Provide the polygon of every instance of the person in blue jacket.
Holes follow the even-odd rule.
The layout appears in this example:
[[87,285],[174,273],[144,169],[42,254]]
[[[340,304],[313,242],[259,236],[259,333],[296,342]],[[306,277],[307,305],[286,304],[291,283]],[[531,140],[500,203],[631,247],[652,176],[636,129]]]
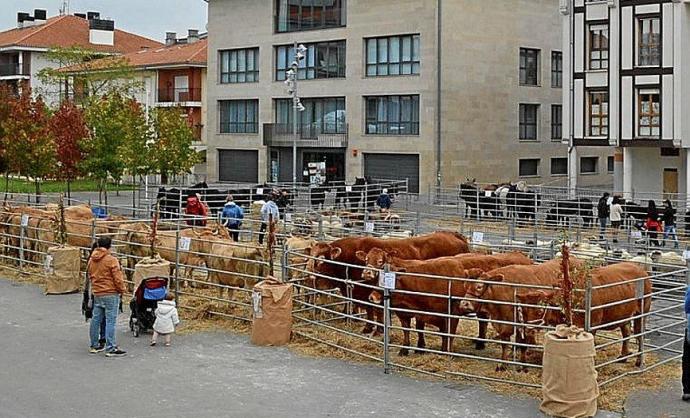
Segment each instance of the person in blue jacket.
[[244,217],[243,209],[235,203],[232,195],[228,195],[222,213],[222,221],[224,226],[228,229],[233,241],[239,241],[239,230],[242,223],[241,221]]
[[688,320],[688,322],[685,328],[685,339],[683,343],[683,400],[686,402],[690,402],[690,285],[685,295],[685,315]]
[[379,196],[376,201],[376,205],[383,211],[389,211],[392,205],[392,201],[387,189],[383,189],[381,194]]

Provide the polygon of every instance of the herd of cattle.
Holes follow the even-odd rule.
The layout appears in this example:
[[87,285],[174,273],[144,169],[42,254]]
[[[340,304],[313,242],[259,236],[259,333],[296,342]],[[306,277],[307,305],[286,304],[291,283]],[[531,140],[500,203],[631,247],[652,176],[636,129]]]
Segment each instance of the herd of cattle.
[[[397,273],[396,288],[390,303],[404,328],[404,347],[410,347],[410,330],[412,318],[419,336],[416,347],[425,348],[424,328],[427,324],[438,328],[442,335],[442,350],[452,351],[453,338],[461,316],[479,321],[478,349],[484,348],[487,338],[487,324],[491,324],[503,344],[502,360],[508,360],[510,340],[514,333],[513,318],[519,317],[524,327],[515,337],[518,343],[534,344],[536,333],[541,325],[555,325],[563,321],[559,310],[544,307],[555,306],[558,298],[555,290],[561,277],[559,259],[538,264],[521,253],[492,254],[471,252],[467,239],[458,233],[443,231],[421,236],[397,239],[383,239],[366,236],[351,236],[327,242],[301,237],[290,237],[285,240],[290,266],[305,266],[290,269],[290,279],[306,282],[321,291],[338,289],[342,295],[350,295],[368,317],[365,333],[380,331],[371,323],[381,323],[382,310],[376,307],[383,299],[377,288],[378,271],[386,266]],[[155,250],[174,265],[187,266],[183,279],[194,281],[192,271],[197,268],[207,268],[209,282],[218,284],[219,298],[226,289],[240,288],[269,274],[269,255],[264,248],[232,242],[225,228],[211,221],[208,226],[182,229],[178,234],[189,239],[189,248],[178,248],[177,231],[161,230],[155,234]],[[611,285],[592,291],[592,306],[606,306],[592,312],[591,327],[612,323],[609,328],[619,328],[624,338],[630,336],[630,323],[634,323],[635,334],[640,335],[642,315],[650,310],[651,296],[646,296],[642,304],[635,300],[637,281],[643,280],[645,296],[651,294],[651,283],[646,270],[637,263],[623,262],[593,269],[589,272],[593,285]],[[68,244],[86,249],[91,247],[93,236],[110,235],[114,240],[116,253],[129,268],[128,273],[139,259],[150,255],[151,226],[116,216],[106,220],[95,219],[89,206],[83,205],[65,208],[65,223]],[[3,253],[16,257],[20,247],[20,236],[25,233],[25,257],[39,264],[47,246],[53,245],[58,224],[55,208],[5,207],[0,213],[0,236],[4,238]],[[621,359],[630,356],[627,340],[623,341]],[[28,215],[29,226],[22,232],[21,215]],[[584,326],[584,314],[575,314],[575,324]],[[583,262],[573,257],[572,264],[580,267]],[[526,349],[521,345],[521,360],[525,361]],[[518,302],[526,304],[518,307],[514,304],[516,293]],[[403,347],[399,354],[408,355],[408,349]]]

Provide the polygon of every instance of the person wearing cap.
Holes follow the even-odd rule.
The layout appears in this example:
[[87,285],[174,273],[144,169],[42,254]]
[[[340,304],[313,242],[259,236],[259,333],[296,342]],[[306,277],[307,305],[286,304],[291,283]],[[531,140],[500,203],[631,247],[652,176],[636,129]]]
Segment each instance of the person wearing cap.
[[381,194],[379,196],[376,201],[376,204],[381,210],[386,212],[389,211],[392,205],[392,201],[389,194],[387,189],[383,189]]
[[232,195],[228,195],[222,213],[221,219],[224,225],[228,230],[234,242],[239,241],[239,230],[242,223],[241,221],[244,217],[243,209],[235,203]]

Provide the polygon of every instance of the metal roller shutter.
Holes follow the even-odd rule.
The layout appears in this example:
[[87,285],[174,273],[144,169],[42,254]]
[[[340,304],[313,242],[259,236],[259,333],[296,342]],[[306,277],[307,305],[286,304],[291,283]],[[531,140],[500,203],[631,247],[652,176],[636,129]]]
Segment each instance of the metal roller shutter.
[[219,154],[218,158],[219,164],[219,180],[223,182],[254,183],[258,183],[258,151],[236,150],[219,150]]
[[408,180],[409,190],[410,193],[419,193],[419,155],[393,154],[374,154],[364,153],[364,172],[365,176],[379,179],[394,180]]

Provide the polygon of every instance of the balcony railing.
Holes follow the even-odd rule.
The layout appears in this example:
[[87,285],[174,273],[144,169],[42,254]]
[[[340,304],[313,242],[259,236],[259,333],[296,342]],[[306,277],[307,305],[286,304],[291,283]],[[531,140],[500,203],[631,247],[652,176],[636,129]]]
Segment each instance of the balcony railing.
[[[297,142],[299,147],[340,148],[346,148],[348,145],[348,124],[302,124],[297,126]],[[292,146],[294,137],[293,129],[293,124],[264,124],[263,138],[265,146],[276,146],[283,147]]]
[[30,75],[30,72],[28,63],[23,64],[15,63],[8,64],[0,64],[0,77],[9,76],[26,76]]
[[158,103],[170,103],[193,102],[201,102],[201,88],[167,88],[165,89],[158,89]]

